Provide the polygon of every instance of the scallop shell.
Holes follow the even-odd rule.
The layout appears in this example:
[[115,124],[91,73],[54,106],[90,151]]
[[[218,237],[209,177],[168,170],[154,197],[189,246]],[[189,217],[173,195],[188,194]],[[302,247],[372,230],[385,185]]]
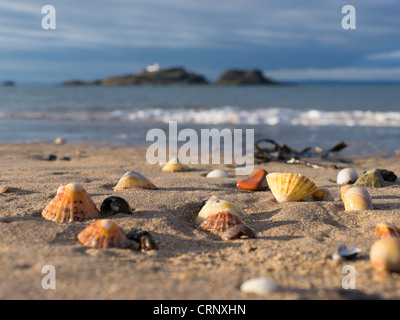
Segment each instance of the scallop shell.
[[209,178],[221,178],[230,177],[230,175],[224,170],[220,169],[216,169],[208,173],[206,177]]
[[369,193],[365,188],[361,187],[351,187],[344,195],[344,201],[345,209],[346,211],[359,210],[371,210],[373,209],[371,197]]
[[281,173],[275,172],[267,175],[268,184],[274,196],[279,203],[294,201],[299,201],[306,198],[314,193],[317,189],[315,183],[306,177],[301,174],[285,173]]
[[225,209],[225,210],[215,213],[211,215],[205,220],[201,223],[198,229],[203,231],[218,232],[224,232],[230,228],[240,224],[244,224],[240,217],[235,214],[229,209]]
[[374,170],[370,170],[365,173],[360,177],[357,180],[354,184],[354,186],[368,187],[373,188],[377,188],[386,187],[387,185],[380,173],[377,170],[373,169]]
[[379,222],[381,223],[377,224],[373,232],[373,236],[376,236],[380,238],[391,237],[400,237],[400,230],[396,225],[386,222]]
[[64,187],[59,188],[55,197],[46,207],[42,212],[43,218],[53,221],[63,223],[67,222],[82,221],[100,217],[100,213],[95,204],[81,185],[77,183],[71,183]]
[[122,229],[116,224],[112,221],[107,219],[103,219],[95,222],[86,228],[78,234],[78,239],[83,245],[99,249],[114,248],[128,248],[131,246],[131,242],[129,240],[125,235]]
[[157,190],[157,187],[149,180],[146,177],[139,173],[132,171],[124,174],[117,184],[114,189],[114,191],[120,191],[128,189],[136,188],[153,190]]
[[162,168],[162,171],[165,172],[182,172],[189,171],[191,170],[189,166],[186,165],[181,163],[178,159],[175,158],[166,163]]
[[370,250],[370,262],[372,267],[378,271],[396,272],[400,272],[400,241],[398,238],[391,237],[387,238],[383,238],[379,240],[374,243]]
[[231,212],[241,218],[243,218],[247,217],[247,214],[237,205],[233,203],[226,200],[220,198],[216,196],[212,196],[206,203],[202,208],[198,214],[196,221],[200,224],[201,223],[211,215],[227,209],[231,210]]
[[319,188],[311,195],[313,201],[333,201],[334,199],[334,197],[332,193],[329,189],[325,188]]
[[345,168],[338,173],[337,178],[337,184],[344,185],[349,184],[353,184],[358,178],[359,177],[357,172],[355,169],[351,168]]

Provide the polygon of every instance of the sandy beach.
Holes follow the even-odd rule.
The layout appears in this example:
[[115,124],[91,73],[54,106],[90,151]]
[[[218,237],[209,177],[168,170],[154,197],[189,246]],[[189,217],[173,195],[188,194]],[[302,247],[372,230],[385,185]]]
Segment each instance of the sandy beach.
[[[191,165],[194,171],[179,173],[163,173],[159,165],[149,165],[146,161],[144,147],[93,147],[87,144],[59,145],[48,143],[0,144],[1,167],[0,186],[10,186],[20,189],[0,194],[0,299],[164,299],[173,300],[198,299],[202,300],[227,299],[231,300],[250,299],[400,299],[400,276],[396,274],[379,274],[370,267],[369,250],[376,239],[371,233],[379,221],[399,223],[400,203],[399,181],[384,188],[370,190],[375,210],[359,212],[345,212],[335,180],[339,169],[350,166],[361,173],[368,169],[377,168],[400,172],[399,156],[378,155],[348,158],[352,164],[338,164],[338,169],[314,169],[310,167],[273,162],[257,165],[255,169],[264,169],[270,172],[286,172],[301,173],[314,181],[318,187],[326,187],[334,193],[335,202],[313,202],[309,200],[278,204],[270,191],[250,192],[237,189],[236,182],[244,177],[234,175],[234,167],[222,165]],[[125,198],[134,210],[132,215],[118,214],[110,218],[126,231],[135,228],[149,231],[157,242],[158,250],[146,252],[117,249],[97,250],[83,246],[77,240],[77,234],[94,221],[62,224],[45,220],[40,216],[43,209],[55,195],[59,186],[79,181],[99,207],[105,198],[115,195]],[[249,215],[245,223],[257,232],[258,238],[223,241],[219,236],[197,230],[195,219],[204,200],[209,199],[213,194],[239,204]],[[118,192],[112,190],[122,175],[129,171],[140,172],[152,181],[160,190],[144,190],[134,189]],[[243,282],[254,277],[269,277],[278,286],[275,292],[265,296],[242,293],[239,288]],[[336,262],[330,257],[341,244],[363,249],[357,260]],[[342,267],[346,265],[355,266],[357,290],[342,290]],[[54,266],[56,271],[56,290],[44,290],[41,285],[44,275],[41,268],[46,265]],[[203,175],[216,168],[223,168],[233,174],[232,178],[208,179]],[[50,153],[60,157],[70,157],[70,161],[46,161]]]

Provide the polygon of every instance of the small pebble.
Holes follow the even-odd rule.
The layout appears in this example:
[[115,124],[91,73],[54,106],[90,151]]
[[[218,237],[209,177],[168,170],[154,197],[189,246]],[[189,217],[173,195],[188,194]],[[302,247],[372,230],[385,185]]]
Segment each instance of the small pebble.
[[224,170],[220,169],[216,169],[208,173],[206,177],[209,178],[221,178],[230,177],[230,175]]
[[245,293],[252,293],[260,295],[266,295],[276,291],[277,288],[274,282],[270,279],[263,277],[261,278],[254,278],[246,281],[241,285],[240,290]]
[[269,174],[266,170],[260,169],[251,176],[245,179],[241,180],[237,183],[237,188],[250,191],[259,191],[268,189],[268,183],[265,177]]
[[52,154],[48,156],[47,160],[50,161],[56,161],[57,160],[57,156]]

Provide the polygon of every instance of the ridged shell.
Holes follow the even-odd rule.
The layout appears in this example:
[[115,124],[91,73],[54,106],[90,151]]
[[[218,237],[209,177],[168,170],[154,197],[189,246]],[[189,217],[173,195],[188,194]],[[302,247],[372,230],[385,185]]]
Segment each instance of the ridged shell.
[[235,214],[229,209],[225,209],[225,210],[215,213],[211,215],[205,220],[201,224],[198,228],[199,230],[206,231],[215,232],[219,232],[223,233],[230,228],[236,225],[243,224],[243,222],[240,217]]
[[191,170],[189,166],[186,165],[181,163],[178,159],[172,159],[163,166],[162,169],[163,172],[182,172],[189,171]]
[[157,190],[157,187],[149,180],[146,177],[139,173],[132,171],[124,174],[117,184],[114,189],[114,191],[120,191],[128,189],[136,188],[153,190]]
[[116,224],[112,221],[107,219],[103,219],[95,222],[86,228],[80,233],[78,235],[78,239],[83,245],[99,249],[114,248],[128,248],[131,246],[131,242],[129,240],[125,235],[122,229]]
[[391,237],[400,237],[400,230],[396,225],[386,222],[382,222],[378,224],[377,225],[373,232],[373,236],[376,236],[380,238]]
[[374,169],[368,171],[358,178],[356,182],[355,181],[354,186],[358,186],[374,188],[379,188],[386,187],[387,185],[380,173],[376,170]]
[[352,168],[345,168],[338,173],[337,178],[337,184],[344,185],[349,184],[353,184],[358,178],[359,177],[357,171]]
[[213,214],[217,213],[226,209],[230,209],[232,213],[236,214],[238,217],[243,218],[247,217],[247,215],[240,207],[233,203],[226,200],[220,198],[216,196],[212,196],[206,203],[200,211],[198,215],[196,220],[199,224],[201,223],[206,219]]
[[312,195],[312,200],[315,201],[333,201],[334,199],[334,197],[331,191],[326,188],[318,188]]
[[77,183],[71,183],[64,187],[59,188],[55,197],[46,207],[42,212],[43,218],[53,221],[63,223],[67,222],[82,221],[100,217],[100,213],[95,204],[81,185]]
[[279,203],[295,201],[299,201],[306,198],[314,193],[317,189],[315,183],[303,175],[301,174],[285,173],[281,173],[275,172],[267,175],[268,184],[275,198]]
[[348,211],[367,210],[371,210],[373,209],[371,197],[369,193],[365,188],[361,187],[351,187],[344,195],[344,200],[345,210]]
[[391,237],[380,239],[374,243],[370,250],[370,262],[372,267],[378,271],[396,272],[400,272],[400,241],[398,238]]

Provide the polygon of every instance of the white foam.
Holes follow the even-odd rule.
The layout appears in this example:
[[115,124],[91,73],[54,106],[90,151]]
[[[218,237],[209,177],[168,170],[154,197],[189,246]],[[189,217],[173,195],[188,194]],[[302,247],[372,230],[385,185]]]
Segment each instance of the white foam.
[[0,113],[0,119],[14,118],[17,119],[34,119],[60,121],[108,121],[106,120],[129,122],[162,122],[177,121],[180,123],[187,123],[212,125],[223,124],[254,125],[263,125],[276,126],[283,125],[296,126],[300,125],[305,126],[382,126],[386,127],[391,126],[400,126],[400,112],[392,111],[387,112],[354,110],[344,111],[299,110],[284,108],[272,107],[264,109],[250,109],[228,106],[218,108],[210,109],[143,109],[131,111],[121,110],[115,110],[108,112],[91,112],[87,111],[60,113],[37,113],[33,112],[19,113]]

